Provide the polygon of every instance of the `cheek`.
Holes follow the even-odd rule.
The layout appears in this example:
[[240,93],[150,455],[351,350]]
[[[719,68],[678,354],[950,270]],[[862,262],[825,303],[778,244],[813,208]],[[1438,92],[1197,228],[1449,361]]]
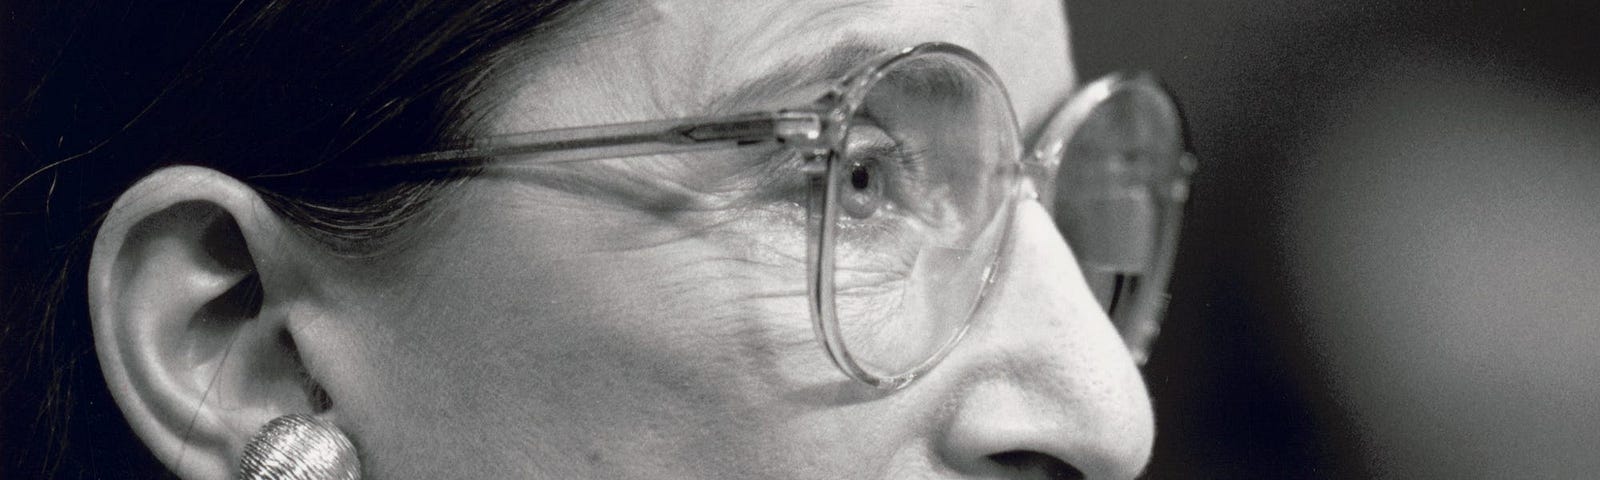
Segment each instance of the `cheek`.
[[[423,261],[391,296],[390,317],[381,322],[388,353],[383,384],[407,395],[394,397],[395,435],[410,435],[405,443],[474,437],[507,439],[504,455],[528,455],[529,445],[556,458],[585,460],[632,452],[643,458],[683,449],[734,454],[751,446],[738,441],[769,430],[755,424],[784,416],[773,396],[798,384],[835,380],[837,375],[815,343],[806,303],[804,236],[758,215],[705,214],[703,218],[667,218],[620,209],[588,208],[556,197],[513,201],[523,189],[486,187],[467,197],[476,206],[451,223],[450,231],[473,232],[431,242],[416,253]],[[448,421],[439,420],[439,411],[449,411]]]

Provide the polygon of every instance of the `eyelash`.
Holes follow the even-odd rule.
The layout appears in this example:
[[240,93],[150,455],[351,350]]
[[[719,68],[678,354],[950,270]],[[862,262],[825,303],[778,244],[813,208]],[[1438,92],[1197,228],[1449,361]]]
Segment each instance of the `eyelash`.
[[[891,185],[896,188],[891,193],[898,193],[902,199],[912,199],[923,193],[917,188],[926,185],[928,175],[930,150],[924,145],[918,145],[910,139],[900,138],[875,126],[868,126],[878,133],[874,138],[883,138],[884,142],[866,145],[853,148],[873,161],[869,164],[893,166],[895,170],[891,179],[896,181]],[[846,159],[851,166],[869,163]],[[886,163],[883,159],[891,160]]]
[[[893,209],[880,211],[868,218],[852,218],[841,212],[843,233],[853,238],[864,239],[892,233],[909,216],[916,216],[916,199],[923,197],[930,173],[929,150],[906,139],[897,138],[869,123],[857,128],[871,128],[876,134],[869,137],[872,143],[846,148],[854,151],[854,158],[840,158],[835,168],[852,169],[859,165],[872,168],[872,181],[878,182],[877,189],[869,194],[879,196],[883,205]],[[752,165],[748,173],[756,179],[754,184],[756,195],[750,198],[751,204],[778,206],[784,210],[797,209],[796,221],[804,224],[803,208],[807,200],[811,179],[802,172],[806,159],[799,150],[783,147],[751,158]],[[846,170],[842,188],[850,188],[850,172]],[[840,200],[853,192],[841,191]]]

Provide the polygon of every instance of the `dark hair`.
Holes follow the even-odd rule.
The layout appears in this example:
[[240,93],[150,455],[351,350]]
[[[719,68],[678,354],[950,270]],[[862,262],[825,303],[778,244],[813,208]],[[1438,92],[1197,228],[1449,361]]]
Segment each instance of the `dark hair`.
[[251,184],[276,211],[336,251],[357,254],[385,246],[451,179],[422,180],[357,174],[340,166],[387,154],[421,150],[461,130],[461,110],[500,50],[530,37],[549,38],[587,2],[544,0],[309,2],[246,0],[236,2],[151,2],[82,0],[74,2],[6,3],[7,24],[0,45],[3,135],[0,139],[0,286],[6,292],[0,335],[0,399],[0,477],[151,477],[165,472],[131,433],[108,393],[92,345],[85,295],[87,254],[102,215],[124,189],[153,170],[178,163],[209,167]]

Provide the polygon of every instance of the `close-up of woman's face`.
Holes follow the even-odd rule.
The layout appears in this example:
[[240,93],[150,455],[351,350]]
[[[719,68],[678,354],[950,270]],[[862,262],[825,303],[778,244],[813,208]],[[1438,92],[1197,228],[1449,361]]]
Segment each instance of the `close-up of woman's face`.
[[[196,428],[173,435],[170,389],[117,349],[101,347],[112,388],[131,423],[161,460],[181,475],[204,476],[227,470],[256,427],[279,415],[308,412],[338,425],[358,447],[364,474],[376,478],[1133,478],[1149,459],[1154,430],[1151,409],[1135,360],[1086,284],[1070,247],[1028,182],[996,186],[915,162],[919,155],[954,155],[994,136],[1006,145],[1034,136],[1076,88],[1063,5],[1047,0],[791,2],[786,1],[606,2],[585,8],[548,36],[499,50],[462,95],[459,129],[468,138],[810,106],[855,67],[909,47],[936,42],[963,46],[989,65],[1016,118],[926,131],[945,151],[856,162],[843,195],[831,284],[808,286],[807,178],[792,158],[766,148],[605,158],[581,162],[496,166],[449,185],[391,249],[350,258],[304,237],[256,200],[212,195],[235,218],[260,279],[263,326],[238,338],[280,335],[282,341],[206,341],[203,322],[167,339],[156,356],[218,357],[219,376],[184,375],[208,406],[193,415]],[[807,292],[827,288],[847,330],[880,313],[930,323],[907,305],[927,305],[967,329],[952,349],[898,388],[876,388],[835,365],[820,340]],[[97,339],[138,351],[140,328],[107,327],[136,307],[118,303],[120,271],[161,270],[160,255],[128,256],[119,241],[159,254],[160,220],[126,213],[149,196],[183,195],[184,174],[167,172],[168,181],[126,193],[101,234],[90,275]],[[961,224],[964,204],[941,210],[925,204],[968,197],[939,188],[1005,191],[995,223],[996,261],[966,271],[981,281],[964,291],[941,262],[974,263],[959,254],[906,251],[933,234],[897,220],[940,210]],[[980,97],[966,77],[924,66],[925,84],[889,79],[868,98],[850,134],[851,147],[925,116],[951,115],[939,106]],[[863,359],[942,340],[893,322],[864,335],[887,347],[850,345]],[[195,185],[217,185],[208,174],[196,173]],[[202,275],[177,275],[195,282],[221,281]]]
[[1574,2],[1398,4],[1381,0],[1180,2],[1103,0],[365,0],[360,2],[65,0],[0,0],[0,406],[0,478],[342,479],[661,478],[761,479],[1584,478],[1595,472],[1595,357],[1594,201],[1600,9]]
[[[1148,402],[1134,363],[1080,279],[1071,253],[1038,203],[1021,202],[991,292],[962,343],[924,379],[902,391],[881,392],[842,375],[816,342],[806,303],[803,207],[777,193],[776,169],[726,155],[678,155],[603,161],[483,175],[466,183],[414,247],[397,256],[392,273],[340,292],[314,326],[339,342],[311,355],[344,366],[324,380],[336,413],[360,440],[373,476],[541,476],[575,478],[847,478],[1042,477],[1068,464],[1092,478],[1129,478],[1145,463],[1153,434]],[[728,2],[649,2],[584,19],[571,46],[555,51],[513,51],[485,85],[476,128],[496,134],[706,114],[713,108],[742,111],[807,104],[845,69],[875,55],[934,40],[967,46],[988,61],[1008,88],[1024,131],[1036,126],[1074,87],[1064,14],[1058,2]]]

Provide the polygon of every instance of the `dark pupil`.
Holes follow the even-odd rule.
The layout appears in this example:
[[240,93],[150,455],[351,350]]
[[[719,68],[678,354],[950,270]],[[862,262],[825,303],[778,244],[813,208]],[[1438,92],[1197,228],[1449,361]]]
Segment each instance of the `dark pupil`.
[[852,170],[850,176],[850,180],[852,187],[858,190],[864,190],[869,187],[871,178],[867,167],[860,165],[856,165]]

